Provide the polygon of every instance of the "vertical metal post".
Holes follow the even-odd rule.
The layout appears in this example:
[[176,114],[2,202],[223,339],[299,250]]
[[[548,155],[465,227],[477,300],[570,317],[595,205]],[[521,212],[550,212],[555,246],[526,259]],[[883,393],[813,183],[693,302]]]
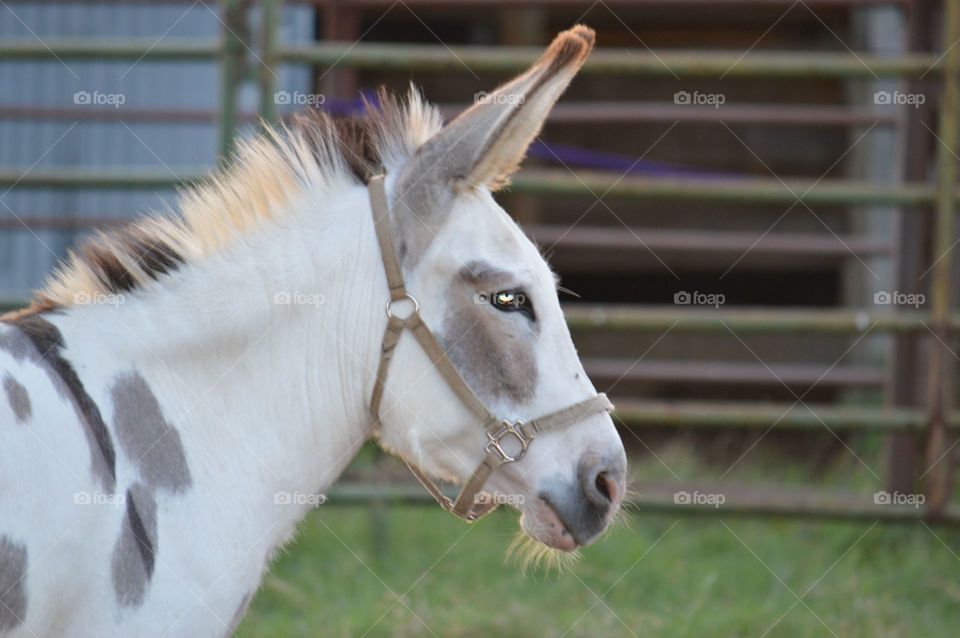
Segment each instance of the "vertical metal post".
[[[549,41],[547,12],[541,7],[528,7],[524,6],[505,9],[500,12],[498,30],[501,36],[498,44],[508,46],[540,46]],[[520,225],[543,222],[544,198],[530,193],[502,193],[497,197]],[[485,88],[478,85],[478,89]]]
[[221,33],[220,60],[220,104],[218,122],[218,145],[221,162],[227,160],[234,149],[236,126],[236,105],[237,89],[241,79],[242,67],[242,43],[237,34],[243,31],[245,12],[242,0],[221,0],[224,27]]
[[[361,16],[358,9],[341,0],[329,0],[324,7],[323,18],[323,38],[327,41],[340,41],[353,42],[361,35]],[[354,99],[358,90],[358,81],[356,68],[325,68],[322,72],[318,69],[318,76],[315,89],[326,95],[328,100],[333,98]]]
[[[922,212],[919,207],[901,207],[896,235],[896,289],[913,293],[930,292],[922,275],[932,261],[928,239],[932,222],[928,213],[928,206],[924,204]],[[908,333],[892,334],[893,350],[890,365],[889,403],[896,407],[922,409],[927,399],[924,392],[929,387],[925,357],[928,334]],[[931,97],[912,111],[911,116],[903,119],[906,154],[903,181],[910,183],[921,183],[928,179],[934,154],[932,146],[938,144],[922,123],[934,121],[935,105]],[[887,465],[885,487],[888,492],[913,493],[917,490],[917,478],[926,468],[920,455],[922,438],[916,433],[902,432],[887,436]],[[919,53],[934,50],[937,46],[934,26],[939,18],[939,0],[916,0],[907,7],[908,53]],[[912,79],[906,84],[908,93],[917,94],[929,90],[932,78]]]
[[262,0],[261,5],[260,37],[261,55],[261,63],[258,68],[258,80],[260,96],[259,115],[265,123],[274,123],[277,119],[276,98],[275,100],[276,82],[279,75],[279,59],[277,55],[277,49],[278,33],[282,17],[282,0]]
[[960,0],[948,0],[945,4],[943,46],[947,51],[944,59],[938,133],[940,143],[937,148],[937,197],[933,241],[933,257],[936,261],[931,272],[931,319],[934,324],[931,328],[942,343],[934,342],[931,348],[929,383],[929,434],[927,444],[927,471],[926,494],[930,515],[935,518],[942,513],[949,499],[951,474],[947,437],[951,405],[952,384],[951,353],[943,346],[951,341],[950,321],[951,311],[951,273],[953,261],[950,254],[955,234],[955,220],[957,169],[954,154],[958,149],[958,115],[960,104],[960,48],[954,45],[960,37]]

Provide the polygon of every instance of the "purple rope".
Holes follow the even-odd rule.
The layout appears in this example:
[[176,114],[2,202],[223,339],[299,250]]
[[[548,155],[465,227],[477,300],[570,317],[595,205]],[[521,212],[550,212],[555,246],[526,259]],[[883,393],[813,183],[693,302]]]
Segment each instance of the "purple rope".
[[621,154],[599,151],[568,145],[549,143],[540,140],[535,140],[527,153],[533,157],[562,165],[616,172],[622,174],[709,176],[719,176],[716,172],[700,170],[670,163],[641,160]]

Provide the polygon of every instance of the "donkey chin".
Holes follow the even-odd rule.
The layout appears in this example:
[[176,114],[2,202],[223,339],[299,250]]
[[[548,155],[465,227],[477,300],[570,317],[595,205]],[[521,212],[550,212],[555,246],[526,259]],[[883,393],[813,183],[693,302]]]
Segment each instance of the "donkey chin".
[[497,504],[512,506],[520,512],[520,527],[523,533],[518,538],[513,549],[522,548],[526,558],[542,558],[575,551],[596,541],[621,514],[621,506],[626,491],[625,476],[626,460],[622,453],[615,455],[601,455],[586,452],[580,461],[575,479],[557,476],[540,481],[531,498],[517,496],[505,498],[498,494],[485,494],[484,498],[501,499]]

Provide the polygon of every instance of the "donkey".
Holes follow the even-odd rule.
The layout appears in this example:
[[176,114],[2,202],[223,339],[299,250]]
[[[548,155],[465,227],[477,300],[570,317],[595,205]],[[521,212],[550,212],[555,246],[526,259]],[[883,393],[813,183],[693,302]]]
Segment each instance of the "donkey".
[[[405,99],[386,95],[355,119],[337,119],[315,113],[243,144],[230,167],[182,195],[177,216],[154,216],[93,237],[71,254],[27,309],[2,317],[0,329],[0,636],[231,636],[271,559],[364,443],[371,439],[407,462],[433,491],[433,478],[468,485],[476,503],[446,505],[472,520],[495,495],[512,495],[523,532],[545,546],[569,552],[596,539],[617,512],[625,492],[626,457],[606,404],[585,375],[563,318],[554,277],[538,251],[490,194],[507,184],[544,120],[591,50],[595,34],[581,25],[559,35],[537,63],[447,124],[413,89]],[[495,414],[504,421],[478,421],[477,414]]]

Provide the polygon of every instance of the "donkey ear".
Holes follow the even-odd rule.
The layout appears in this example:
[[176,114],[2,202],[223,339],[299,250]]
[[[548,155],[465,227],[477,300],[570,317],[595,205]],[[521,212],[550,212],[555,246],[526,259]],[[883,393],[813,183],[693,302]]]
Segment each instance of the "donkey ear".
[[465,111],[422,145],[404,169],[396,185],[392,205],[398,212],[398,222],[403,240],[400,249],[401,256],[418,257],[429,244],[434,229],[443,219],[437,214],[447,209],[456,193],[484,186],[496,190],[508,184],[553,106],[584,62],[592,49],[595,39],[593,30],[582,24],[558,35],[541,58],[527,71],[489,94]]
[[497,190],[508,184],[511,176],[520,165],[530,144],[539,132],[551,109],[585,61],[593,47],[595,38],[594,30],[582,25],[578,25],[559,34],[538,61],[524,73],[485,96],[455,119],[421,148],[418,154],[427,167],[435,164],[442,177],[453,184],[457,191],[483,186]]

